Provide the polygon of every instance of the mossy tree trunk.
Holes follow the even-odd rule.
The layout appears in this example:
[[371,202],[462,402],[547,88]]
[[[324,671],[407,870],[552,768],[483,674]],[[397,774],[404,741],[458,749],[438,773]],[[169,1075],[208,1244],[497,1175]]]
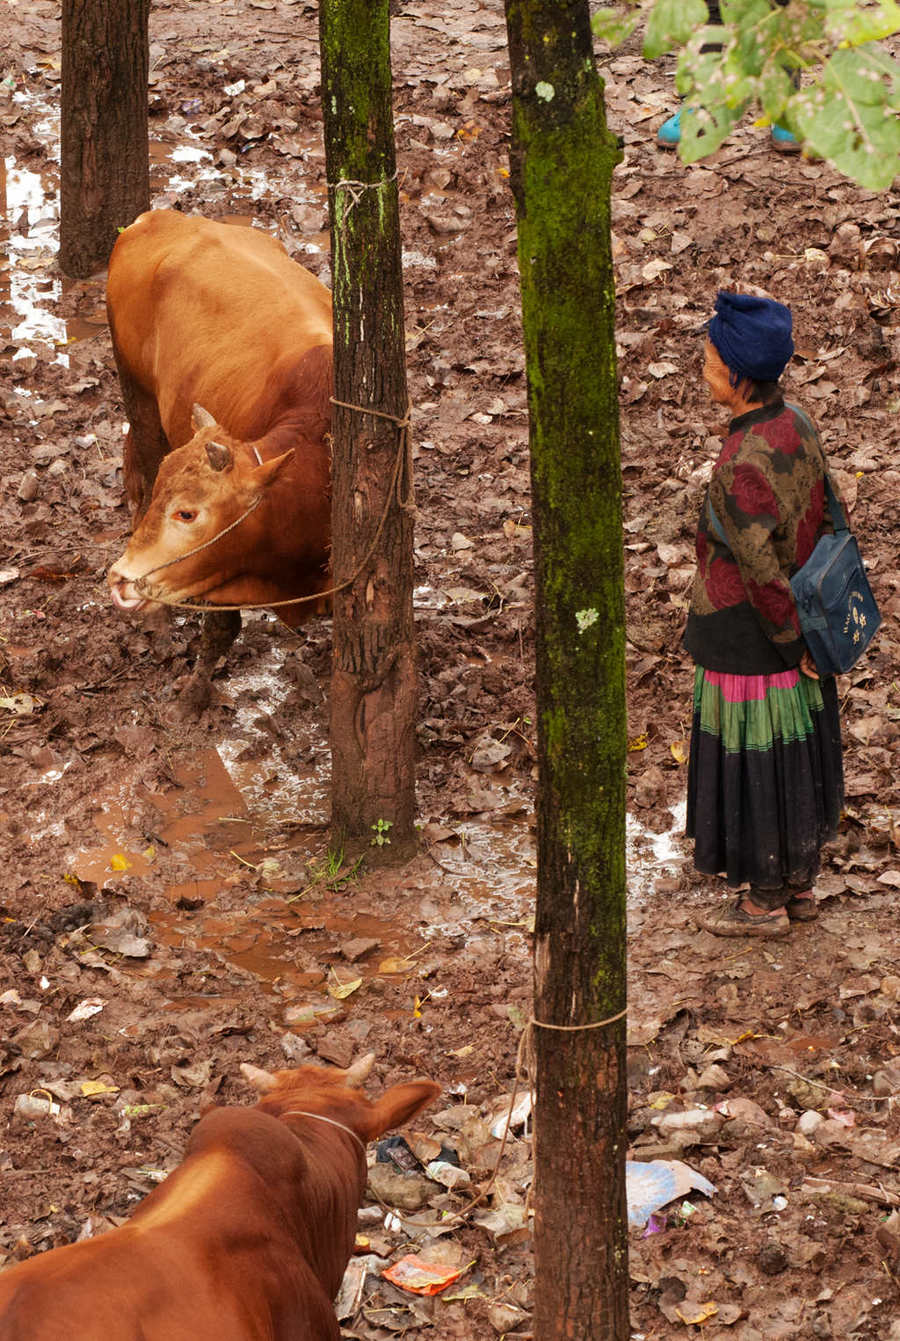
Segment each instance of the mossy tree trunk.
[[334,599],[334,644],[331,689],[332,843],[349,851],[370,844],[376,824],[382,858],[407,856],[414,839],[416,681],[412,609],[412,514],[407,432],[398,426],[408,412],[398,195],[391,100],[389,0],[320,0],[322,94],[331,217],[335,352],[335,401],[333,425],[333,571],[336,583],[354,578]]
[[624,1172],[626,1099],[625,1020],[586,1029],[624,1011],[626,997],[624,848],[626,737],[624,654],[624,596],[613,277],[610,240],[610,185],[618,150],[606,126],[603,87],[593,60],[588,0],[505,0],[514,93],[511,180],[516,200],[529,403],[536,590],[538,731],[538,885],[535,942],[534,1020],[570,1029],[566,1033],[536,1025],[535,1336],[544,1341],[624,1341],[629,1336],[627,1230]]
[[62,0],[60,266],[67,275],[83,278],[105,267],[120,228],[125,227],[150,206],[149,179],[148,106],[149,45],[148,25],[150,0]]

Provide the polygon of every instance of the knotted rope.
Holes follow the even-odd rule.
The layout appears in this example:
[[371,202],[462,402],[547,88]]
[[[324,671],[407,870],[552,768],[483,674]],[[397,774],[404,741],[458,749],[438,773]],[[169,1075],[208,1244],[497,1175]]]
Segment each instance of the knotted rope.
[[351,198],[351,203],[347,212],[348,216],[359,202],[367,191],[378,191],[398,180],[399,168],[396,168],[392,175],[375,182],[366,182],[349,179],[341,179],[336,182],[327,182],[326,184],[329,189],[335,192],[342,189],[347,190]]

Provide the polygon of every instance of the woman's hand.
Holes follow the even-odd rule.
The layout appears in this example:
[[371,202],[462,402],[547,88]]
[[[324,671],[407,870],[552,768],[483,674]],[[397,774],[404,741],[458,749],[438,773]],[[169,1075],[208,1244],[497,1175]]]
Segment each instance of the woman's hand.
[[817,680],[821,678],[815,666],[815,664],[808,650],[804,650],[799,666],[800,671],[808,677]]

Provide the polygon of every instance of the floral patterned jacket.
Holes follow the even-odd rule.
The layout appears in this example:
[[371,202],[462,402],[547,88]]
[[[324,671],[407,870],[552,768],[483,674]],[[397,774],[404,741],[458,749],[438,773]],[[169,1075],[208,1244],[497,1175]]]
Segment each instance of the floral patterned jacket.
[[[716,462],[700,516],[696,540],[697,570],[683,643],[697,664],[714,671],[751,675],[776,673],[799,664],[804,648],[789,578],[809,557],[821,534],[834,530],[825,500],[825,459],[817,436],[808,421],[780,399],[732,420],[726,442]],[[711,519],[710,502],[729,543],[724,545]]]

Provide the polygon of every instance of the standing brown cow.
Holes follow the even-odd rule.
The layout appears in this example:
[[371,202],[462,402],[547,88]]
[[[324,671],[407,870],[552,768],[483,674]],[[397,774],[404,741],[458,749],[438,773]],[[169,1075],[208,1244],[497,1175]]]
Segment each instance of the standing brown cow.
[[[124,464],[126,490],[134,512],[135,530],[125,554],[111,567],[108,578],[116,606],[133,613],[167,601],[229,605],[264,604],[326,591],[329,585],[330,519],[330,397],[333,388],[330,293],[267,233],[168,211],[145,213],[121,233],[111,255],[107,291],[109,323],[129,423]],[[219,616],[219,650],[238,633],[240,615]],[[313,604],[275,607],[286,624],[299,624]]]
[[184,1162],[142,1202],[127,1223],[98,1237],[47,1252],[0,1273],[0,1341],[253,1341],[339,1341],[340,1333],[332,1304],[354,1245],[358,1207],[366,1181],[365,1143],[411,1118],[439,1094],[439,1086],[427,1080],[395,1085],[373,1102],[350,1087],[364,1081],[373,1060],[371,1054],[344,1071],[313,1066],[271,1074],[244,1066],[245,1075],[264,1095],[254,1108],[214,1108],[195,1127]]

